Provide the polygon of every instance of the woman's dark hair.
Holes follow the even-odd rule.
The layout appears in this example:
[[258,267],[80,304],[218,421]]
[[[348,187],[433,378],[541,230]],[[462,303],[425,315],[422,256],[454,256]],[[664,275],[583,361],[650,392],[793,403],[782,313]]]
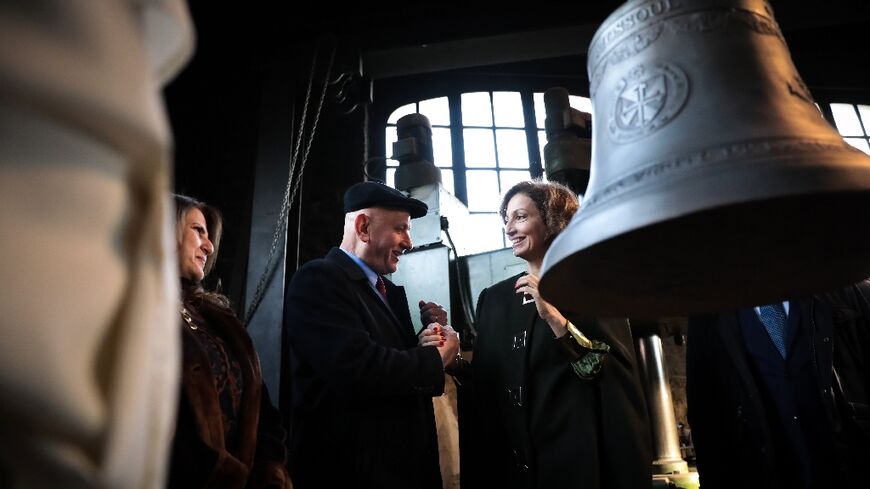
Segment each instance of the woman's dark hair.
[[548,239],[552,239],[565,229],[573,216],[579,208],[579,203],[576,194],[563,184],[552,182],[544,182],[535,180],[519,182],[507,191],[502,200],[499,210],[501,218],[505,223],[508,203],[514,196],[521,193],[529,197],[535,204],[544,222],[548,235]]
[[[221,212],[215,207],[185,195],[173,194],[176,211],[175,217],[176,229],[176,243],[181,244],[184,218],[191,209],[199,209],[205,218],[208,236],[213,246],[213,252],[207,258],[204,270],[206,275],[212,270],[218,254],[223,228],[223,220]],[[199,299],[229,309],[229,299],[221,293],[206,291],[199,282],[195,283],[182,279],[182,295],[184,300]]]

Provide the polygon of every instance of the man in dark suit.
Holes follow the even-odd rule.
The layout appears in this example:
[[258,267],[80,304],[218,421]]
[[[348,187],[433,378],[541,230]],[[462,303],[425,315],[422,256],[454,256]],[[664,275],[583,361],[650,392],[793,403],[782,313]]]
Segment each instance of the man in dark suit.
[[688,417],[696,450],[701,486],[705,489],[724,487],[795,488],[870,487],[870,419],[867,414],[870,386],[870,308],[864,291],[869,285],[865,282],[833,293],[816,295],[810,298],[689,318],[687,353],[687,381]]
[[[346,218],[341,248],[333,248],[325,258],[308,262],[296,272],[289,287],[285,315],[291,355],[292,397],[290,436],[290,470],[296,489],[318,488],[441,489],[441,482],[432,397],[442,395],[445,380],[444,367],[458,356],[458,335],[442,326],[442,340],[436,346],[418,346],[403,288],[396,286],[381,276],[396,271],[400,254],[411,248],[410,219],[425,216],[427,205],[386,186],[365,181],[349,188],[344,199]],[[447,322],[442,308],[420,301],[422,324],[436,327]]]

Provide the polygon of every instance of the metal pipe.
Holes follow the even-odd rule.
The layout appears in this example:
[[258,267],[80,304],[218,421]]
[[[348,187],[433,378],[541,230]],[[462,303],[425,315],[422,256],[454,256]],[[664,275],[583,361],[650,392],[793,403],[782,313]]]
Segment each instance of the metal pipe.
[[653,474],[682,474],[688,472],[688,464],[682,460],[670,386],[664,363],[662,343],[659,335],[655,333],[649,333],[635,338],[636,347],[641,370],[651,423],[654,445],[654,451]]

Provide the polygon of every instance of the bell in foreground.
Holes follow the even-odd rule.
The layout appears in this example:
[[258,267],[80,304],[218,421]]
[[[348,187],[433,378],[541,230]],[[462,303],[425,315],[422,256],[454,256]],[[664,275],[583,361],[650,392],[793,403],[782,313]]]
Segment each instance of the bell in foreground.
[[724,1],[627,1],[602,24],[589,47],[588,66],[594,118],[591,177],[583,205],[567,229],[554,241],[543,263],[542,294],[559,308],[599,315],[664,315],[696,313],[765,303],[837,287],[870,276],[870,158],[847,144],[820,114],[792,62],[783,37],[768,4],[762,0]]

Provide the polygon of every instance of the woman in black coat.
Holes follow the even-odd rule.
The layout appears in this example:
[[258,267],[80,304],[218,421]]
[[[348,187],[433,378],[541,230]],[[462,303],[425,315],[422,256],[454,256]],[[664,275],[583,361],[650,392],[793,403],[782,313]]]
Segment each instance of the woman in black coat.
[[626,319],[603,320],[563,314],[540,297],[538,290],[539,271],[545,254],[555,236],[563,230],[578,207],[577,197],[565,186],[553,183],[521,182],[507,192],[499,209],[515,255],[527,261],[528,271],[489,287],[480,294],[477,309],[477,332],[472,365],[476,417],[471,438],[473,466],[462,468],[470,471],[474,487],[534,488],[547,489],[600,487],[634,489],[651,486],[651,439],[646,406],[638,376],[630,329]]
[[237,318],[225,296],[204,290],[200,282],[211,268],[217,255],[222,228],[221,215],[216,208],[184,196],[175,196],[178,246],[178,258],[182,289],[182,303],[179,320],[183,351],[182,373],[179,411],[173,443],[168,488],[254,488],[293,489],[286,468],[285,434],[278,411],[271,404],[261,375],[258,356],[244,326]]

